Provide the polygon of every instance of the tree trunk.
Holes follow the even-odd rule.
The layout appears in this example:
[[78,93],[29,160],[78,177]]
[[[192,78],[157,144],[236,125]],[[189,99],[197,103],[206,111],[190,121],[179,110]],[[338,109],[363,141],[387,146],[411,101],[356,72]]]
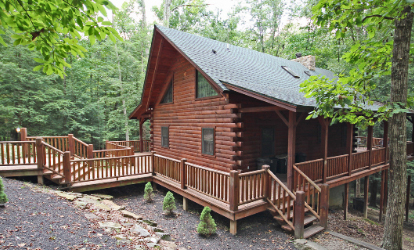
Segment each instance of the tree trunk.
[[168,28],[169,27],[169,23],[170,11],[171,0],[163,0],[165,1],[164,10],[164,26]]
[[360,192],[361,190],[360,179],[356,179],[355,184],[355,197],[359,198],[360,196],[361,198],[361,192]]
[[[407,177],[406,170],[406,143],[407,139],[406,132],[406,113],[399,113],[393,115],[390,121],[389,133],[390,139],[390,163],[387,211],[386,215],[383,241],[382,246],[386,249],[398,250],[402,249],[402,237],[404,214],[404,205],[406,189],[406,181]],[[395,20],[395,27],[393,51],[391,74],[391,103],[402,103],[405,107],[407,100],[407,93],[408,71],[411,32],[413,21],[413,14],[410,6],[406,6],[400,17]]]
[[120,60],[117,47],[117,45],[115,42],[115,49],[117,60],[118,69],[119,75],[120,88],[122,101],[122,105],[125,122],[125,131],[126,141],[129,141],[129,135],[128,120],[128,116],[126,111],[126,107],[125,98],[123,94],[123,87],[122,76],[122,72],[120,64]]

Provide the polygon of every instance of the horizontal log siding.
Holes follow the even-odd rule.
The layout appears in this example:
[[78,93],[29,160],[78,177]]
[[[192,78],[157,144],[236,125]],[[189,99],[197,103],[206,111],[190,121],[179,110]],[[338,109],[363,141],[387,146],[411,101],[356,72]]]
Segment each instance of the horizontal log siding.
[[[166,78],[164,87],[169,83],[169,79],[174,73],[173,99],[173,103],[167,104],[156,104],[154,108],[153,117],[153,131],[154,149],[156,153],[162,155],[176,159],[186,158],[189,163],[195,164],[225,171],[229,171],[237,168],[237,141],[234,139],[237,135],[235,131],[240,116],[235,112],[234,105],[229,105],[227,101],[221,96],[216,98],[200,100],[195,100],[195,68],[187,61],[183,57],[179,56],[173,65],[169,74]],[[215,152],[214,156],[201,154],[201,132],[203,127],[208,127],[215,128]],[[161,127],[169,126],[169,148],[161,147]]]

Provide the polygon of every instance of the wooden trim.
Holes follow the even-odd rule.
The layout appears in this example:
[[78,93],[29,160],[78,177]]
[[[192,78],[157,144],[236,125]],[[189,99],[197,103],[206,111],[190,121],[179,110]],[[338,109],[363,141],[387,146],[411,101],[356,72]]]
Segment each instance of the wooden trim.
[[263,107],[255,107],[243,108],[239,109],[239,113],[247,113],[258,112],[262,112],[275,111],[282,110],[282,108],[275,106],[267,106]]
[[285,124],[287,126],[289,126],[289,123],[285,116],[278,110],[275,111],[276,113],[281,119]]
[[[156,105],[161,105],[159,106],[174,104],[174,74],[175,72],[170,73],[168,75],[166,83],[167,83],[166,86],[163,87],[162,91],[161,91],[157,101],[156,100]],[[172,102],[165,103],[161,103],[162,99],[163,101],[164,96],[168,90],[171,85],[172,87]]]
[[199,72],[204,76],[203,72],[196,69],[195,70],[195,74],[194,91],[194,99],[195,101],[202,100],[218,98],[222,96],[215,88],[205,76],[205,78],[207,81],[213,88],[216,91],[217,95],[204,97],[199,98],[197,97],[198,91],[197,92],[198,82],[198,72]]
[[234,91],[245,95],[267,103],[269,103],[287,110],[296,112],[296,106],[265,96],[242,88],[241,87],[237,87],[228,83],[222,82],[227,88]]
[[295,155],[296,135],[296,125],[295,127],[296,121],[296,113],[292,111],[289,111],[289,115],[288,136],[288,145],[287,152],[288,156],[287,163],[287,185],[289,189],[289,190],[293,190],[294,180],[293,170],[293,166],[295,163]]
[[179,48],[163,33],[156,27],[155,26],[155,31],[156,31],[167,41],[171,44],[173,48],[174,48],[191,64],[206,78],[219,94],[221,94],[224,98],[223,91],[219,85],[211,78],[196,64]]
[[[156,76],[156,73],[158,68],[159,58],[163,43],[163,40],[161,40],[160,43],[158,50],[156,61],[156,65],[155,66],[152,80],[150,88],[150,90],[146,106],[145,105],[145,109],[148,109],[150,100],[151,100],[151,95],[152,91]],[[143,89],[143,94],[145,90],[146,89]]]
[[296,128],[299,124],[304,118],[307,113],[306,112],[302,112],[299,117],[300,118],[297,118],[295,127],[296,125]]

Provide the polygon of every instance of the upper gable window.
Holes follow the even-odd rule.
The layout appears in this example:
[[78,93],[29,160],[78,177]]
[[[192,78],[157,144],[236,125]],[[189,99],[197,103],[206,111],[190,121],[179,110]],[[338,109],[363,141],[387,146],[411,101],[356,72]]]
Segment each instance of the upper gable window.
[[172,80],[167,90],[164,95],[163,99],[162,99],[161,103],[172,103],[173,101],[173,82]]
[[215,90],[211,85],[199,71],[197,71],[196,80],[196,98],[201,98],[206,97],[217,96],[217,92]]

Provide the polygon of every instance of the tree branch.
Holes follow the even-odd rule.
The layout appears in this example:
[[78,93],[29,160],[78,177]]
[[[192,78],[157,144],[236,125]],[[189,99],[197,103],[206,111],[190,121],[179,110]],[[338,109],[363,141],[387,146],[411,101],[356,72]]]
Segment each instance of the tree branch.
[[391,20],[395,20],[395,18],[385,16],[379,15],[370,15],[372,16],[367,16],[363,18],[362,22],[364,22],[366,19],[374,17],[380,17],[384,19]]

